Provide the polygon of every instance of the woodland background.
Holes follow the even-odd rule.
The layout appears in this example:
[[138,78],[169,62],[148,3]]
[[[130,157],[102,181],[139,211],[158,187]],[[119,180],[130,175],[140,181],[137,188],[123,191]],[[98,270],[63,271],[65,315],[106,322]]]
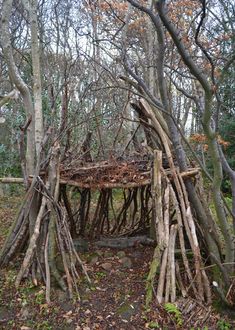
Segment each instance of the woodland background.
[[[192,167],[199,168],[202,175],[205,193],[203,197],[195,189],[193,179],[188,179],[185,184],[188,196],[203,242],[201,247],[206,253],[205,259],[217,267],[211,278],[220,284],[216,294],[225,306],[233,306],[234,274],[235,250],[234,245],[235,223],[235,72],[235,3],[225,0],[192,1],[182,0],[100,1],[24,0],[20,1],[4,0],[0,2],[1,13],[0,58],[0,156],[1,162],[0,177],[23,177],[26,189],[30,185],[29,176],[34,176],[42,160],[46,163],[51,156],[51,147],[59,142],[60,160],[79,159],[85,138],[90,135],[89,159],[95,162],[116,159],[130,159],[135,155],[153,154],[153,150],[162,148],[160,139],[151,133],[151,120],[147,118],[148,125],[140,118],[133,105],[142,98],[152,107],[154,116],[161,122],[171,142],[171,149],[180,172]],[[2,186],[0,192],[14,194],[15,186]],[[129,143],[134,136],[136,143]],[[146,136],[146,125],[149,132]]]

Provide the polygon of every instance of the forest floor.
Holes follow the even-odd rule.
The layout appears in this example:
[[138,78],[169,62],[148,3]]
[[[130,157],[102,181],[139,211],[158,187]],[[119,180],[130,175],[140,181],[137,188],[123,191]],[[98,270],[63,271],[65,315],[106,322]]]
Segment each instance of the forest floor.
[[[81,276],[80,291],[80,298],[75,296],[73,300],[69,300],[65,293],[57,288],[52,289],[52,301],[49,306],[45,301],[45,286],[35,287],[29,282],[25,281],[16,292],[14,284],[15,278],[20,265],[20,259],[11,264],[9,268],[0,270],[0,329],[33,330],[71,330],[99,330],[112,329],[116,330],[161,329],[191,329],[198,330],[217,329],[222,330],[235,329],[235,320],[229,319],[227,315],[221,315],[211,307],[203,306],[189,299],[179,302],[178,307],[167,309],[166,306],[153,303],[150,309],[145,309],[145,286],[149,268],[153,253],[153,248],[141,246],[120,250],[105,248],[94,249],[91,243],[88,251],[80,254],[92,280],[92,286],[89,288]],[[0,248],[3,243],[21,201],[21,197],[5,197],[0,197]],[[194,306],[191,310],[186,305]]]

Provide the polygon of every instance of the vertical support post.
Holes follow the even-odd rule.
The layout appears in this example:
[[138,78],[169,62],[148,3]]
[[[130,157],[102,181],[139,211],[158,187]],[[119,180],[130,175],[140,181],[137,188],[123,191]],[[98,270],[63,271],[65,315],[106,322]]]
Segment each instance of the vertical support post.
[[152,174],[152,206],[153,204],[151,231],[151,235],[157,242],[160,247],[161,247],[164,241],[164,228],[162,210],[162,193],[161,178],[162,156],[162,151],[156,150],[154,150],[154,154]]
[[157,245],[155,249],[153,258],[147,280],[146,291],[146,306],[149,306],[152,300],[153,292],[153,285],[157,270],[161,262],[162,253],[164,246],[164,228],[162,206],[162,191],[161,178],[162,156],[162,152],[154,149],[154,155],[152,175],[152,201],[153,205],[151,230],[154,238],[157,242]]

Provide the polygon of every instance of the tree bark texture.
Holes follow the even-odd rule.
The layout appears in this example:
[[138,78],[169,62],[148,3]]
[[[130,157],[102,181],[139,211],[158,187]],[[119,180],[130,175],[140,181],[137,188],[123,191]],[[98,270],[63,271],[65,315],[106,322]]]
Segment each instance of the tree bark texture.
[[35,136],[34,132],[35,126],[35,119],[32,100],[29,89],[25,82],[23,80],[16,65],[14,60],[10,37],[9,27],[12,7],[12,0],[4,0],[2,7],[2,28],[0,37],[4,56],[7,64],[9,75],[12,82],[21,93],[27,118],[28,120],[32,115],[32,121],[27,130],[26,160],[27,171],[27,175],[34,174],[34,168],[35,162],[34,158],[35,154]]

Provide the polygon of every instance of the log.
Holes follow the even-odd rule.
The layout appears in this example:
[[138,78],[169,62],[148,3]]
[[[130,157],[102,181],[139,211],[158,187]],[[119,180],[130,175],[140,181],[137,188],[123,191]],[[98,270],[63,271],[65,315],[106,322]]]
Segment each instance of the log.
[[[179,175],[183,178],[193,177],[197,175],[200,171],[200,169],[198,168],[191,168],[186,171],[184,172],[179,173],[181,174]],[[170,169],[165,169],[164,171],[167,176],[171,176],[172,174],[172,170]]]
[[[120,182],[112,183],[109,182],[96,184],[82,182],[80,181],[60,179],[60,184],[65,185],[73,186],[81,188],[102,189],[111,189],[120,188],[125,189],[132,188],[149,185],[152,181],[150,179],[146,179],[140,182],[136,182],[118,183]],[[12,184],[10,183],[20,184],[24,183],[24,179],[22,178],[16,178],[6,177],[4,178],[0,178],[0,183],[4,183],[5,184],[7,183]],[[30,177],[29,182],[33,181]]]
[[7,177],[3,177],[5,178],[0,178],[0,183],[5,183],[3,184],[12,183],[20,184],[24,183],[24,179],[22,178],[17,178]]
[[188,177],[193,177],[195,176],[199,173],[200,169],[198,168],[194,168],[196,169],[190,169],[187,171],[179,173],[181,174],[179,175],[183,178]]
[[105,247],[116,248],[120,249],[133,247],[139,244],[142,244],[148,246],[148,245],[152,246],[154,244],[154,240],[151,239],[146,236],[142,235],[144,236],[125,237],[111,238],[105,238],[98,240],[100,241],[95,242],[95,245],[101,247]]

